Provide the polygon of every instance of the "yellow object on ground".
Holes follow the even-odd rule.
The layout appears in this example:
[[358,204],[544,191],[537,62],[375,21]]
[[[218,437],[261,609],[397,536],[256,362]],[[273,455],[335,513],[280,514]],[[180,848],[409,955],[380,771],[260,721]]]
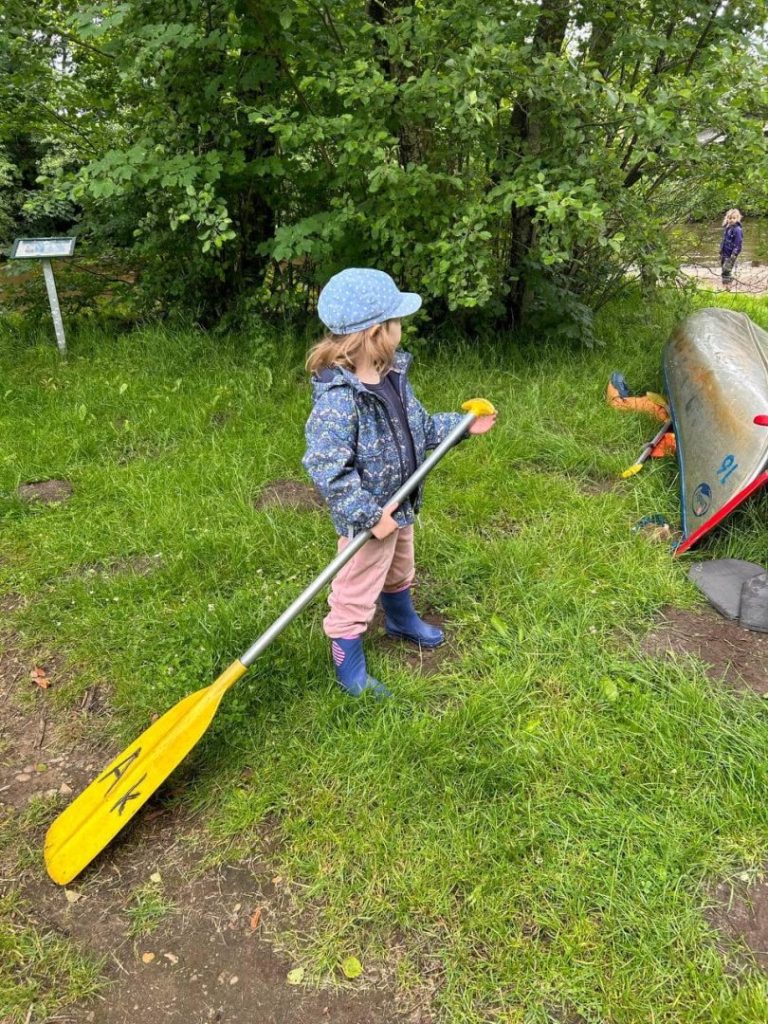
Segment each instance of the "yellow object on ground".
[[493,415],[497,411],[494,407],[487,399],[481,398],[474,398],[463,403],[461,407],[462,411],[474,413],[477,417],[489,415]]
[[174,770],[207,729],[225,692],[246,673],[247,667],[236,660],[210,685],[187,696],[156,721],[112,762],[61,814],[51,825],[46,836],[44,855],[49,876],[59,884],[67,884],[98,854]]

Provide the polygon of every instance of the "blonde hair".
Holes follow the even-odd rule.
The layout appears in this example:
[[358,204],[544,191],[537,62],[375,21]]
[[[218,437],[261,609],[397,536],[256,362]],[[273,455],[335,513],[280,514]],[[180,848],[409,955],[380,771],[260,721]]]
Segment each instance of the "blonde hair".
[[722,226],[727,227],[735,223],[739,223],[743,217],[737,208],[731,208],[726,212]]
[[389,337],[388,327],[391,321],[387,321],[382,324],[378,324],[364,330],[344,335],[328,334],[311,348],[306,359],[306,368],[310,374],[316,374],[329,367],[341,367],[354,372],[362,357],[366,357],[373,365],[380,374],[391,367],[394,353]]

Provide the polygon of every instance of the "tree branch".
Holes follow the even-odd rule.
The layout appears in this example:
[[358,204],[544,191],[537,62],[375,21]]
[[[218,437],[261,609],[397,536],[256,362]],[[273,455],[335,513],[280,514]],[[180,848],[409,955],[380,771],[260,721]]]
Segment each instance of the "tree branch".
[[24,99],[29,100],[41,107],[50,116],[83,138],[88,149],[95,153],[97,152],[97,148],[91,143],[88,134],[75,124],[69,121],[45,103],[37,98],[33,96],[26,94]]
[[339,52],[345,53],[346,49],[341,39],[326,3],[322,2],[318,4],[310,2],[309,6],[316,11],[336,42]]
[[690,72],[696,58],[703,48],[712,27],[716,19],[718,11],[720,7],[721,0],[715,0],[710,11],[709,17],[700,37],[691,53],[683,73],[687,76]]

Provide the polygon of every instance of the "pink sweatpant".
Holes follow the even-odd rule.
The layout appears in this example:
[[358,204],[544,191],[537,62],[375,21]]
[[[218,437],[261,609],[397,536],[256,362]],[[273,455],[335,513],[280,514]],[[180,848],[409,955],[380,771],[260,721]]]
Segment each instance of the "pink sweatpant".
[[[365,632],[374,615],[378,596],[383,591],[394,593],[410,587],[415,577],[413,527],[410,525],[397,530],[382,540],[371,538],[333,580],[328,601],[331,610],[324,620],[324,631],[329,638],[351,638]],[[338,552],[342,551],[350,541],[342,536],[338,542]]]

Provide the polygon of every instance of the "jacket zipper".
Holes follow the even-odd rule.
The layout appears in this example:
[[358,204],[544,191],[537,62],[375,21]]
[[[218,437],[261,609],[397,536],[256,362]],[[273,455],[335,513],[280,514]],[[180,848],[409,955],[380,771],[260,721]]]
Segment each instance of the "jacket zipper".
[[[398,388],[405,416],[406,424],[408,424],[408,415],[405,392],[405,373],[399,373]],[[409,496],[409,497],[415,515],[418,511],[419,500],[423,485],[419,485]],[[414,462],[416,462],[416,452],[412,434],[411,435],[411,442],[414,458]],[[410,433],[410,426],[408,425],[408,429]]]
[[[367,393],[373,396],[380,404],[383,408],[397,451],[401,475],[401,483],[404,483],[407,478],[405,474],[405,466],[403,460],[402,452],[393,421],[386,403],[383,399],[378,396],[375,392],[367,391]],[[409,494],[409,501],[411,499]]]
[[389,410],[383,399],[379,399],[384,407],[384,411],[390,428],[397,451],[401,474],[401,483],[405,482],[406,478],[401,446],[397,434],[394,423]]

